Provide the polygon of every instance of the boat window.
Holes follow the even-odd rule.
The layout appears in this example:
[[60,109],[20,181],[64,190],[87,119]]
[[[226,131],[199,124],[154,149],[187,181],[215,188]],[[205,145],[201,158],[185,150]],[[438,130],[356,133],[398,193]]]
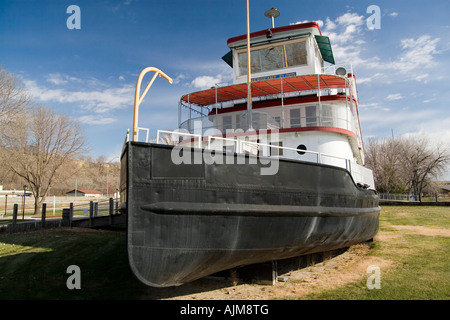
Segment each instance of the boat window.
[[[245,131],[248,129],[247,113],[243,113],[239,115],[236,115],[237,121],[236,119],[236,124],[238,127],[238,129],[241,129]],[[238,120],[239,117],[239,122]]]
[[321,105],[321,125],[324,126],[333,126],[332,107],[331,105]]
[[306,43],[307,42],[303,41],[302,42],[298,42],[287,44],[285,46],[287,61],[287,66],[292,66],[303,65],[307,64],[307,58]]
[[255,130],[266,129],[267,127],[267,121],[265,115],[258,113],[254,113],[253,111],[252,116],[252,126]]
[[305,108],[306,114],[306,126],[316,126],[317,124],[316,110],[316,106],[315,105],[313,106],[308,106]]
[[307,150],[306,146],[303,144],[299,144],[301,145],[297,146],[298,151],[296,152],[300,155],[306,154],[305,153],[305,152],[301,150]]
[[[306,38],[289,43],[277,45],[266,45],[261,48],[251,50],[251,72],[256,73],[289,67],[307,64],[307,57]],[[238,53],[239,67],[239,71],[240,75],[247,75],[247,51],[244,49]]]
[[285,66],[284,57],[283,47],[281,46],[276,46],[278,47],[273,47],[260,50],[259,51],[260,55],[261,67],[261,71],[269,71],[271,70],[283,68]]
[[300,109],[291,109],[290,112],[290,126],[291,128],[295,127],[299,127],[301,126],[300,121]]
[[231,115],[229,116],[223,116],[223,130],[221,130],[225,133],[227,129],[232,129],[232,117]]
[[276,125],[279,127],[280,127],[281,121],[281,120],[280,116],[277,116],[273,117],[273,119],[274,120]]

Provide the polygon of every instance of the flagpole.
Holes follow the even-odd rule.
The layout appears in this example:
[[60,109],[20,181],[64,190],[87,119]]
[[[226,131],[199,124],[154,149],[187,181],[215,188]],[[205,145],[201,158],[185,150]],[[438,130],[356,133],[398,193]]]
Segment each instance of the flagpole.
[[251,70],[250,37],[250,32],[249,11],[249,0],[247,0],[247,81],[248,97],[247,97],[248,127],[250,130],[252,127],[252,97],[251,74]]

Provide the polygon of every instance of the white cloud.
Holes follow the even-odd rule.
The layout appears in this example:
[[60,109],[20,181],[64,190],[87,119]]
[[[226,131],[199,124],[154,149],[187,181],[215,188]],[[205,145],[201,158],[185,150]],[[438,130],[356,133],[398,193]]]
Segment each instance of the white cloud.
[[[44,77],[49,84],[39,84],[34,80],[23,79],[23,83],[25,88],[38,103],[59,105],[65,109],[71,108],[71,113],[83,124],[107,125],[119,121],[114,116],[114,111],[127,108],[133,105],[135,87],[130,84],[122,84],[121,86],[113,87],[109,84],[92,77],[84,79],[78,78],[63,74],[55,73]],[[117,77],[121,82],[125,81],[121,77]]]
[[71,76],[59,73],[52,73],[45,76],[47,82],[51,82],[50,83],[58,86],[59,85],[63,85],[68,83],[69,82],[73,82],[80,83],[83,81],[82,80],[76,77]]
[[223,80],[223,76],[219,74],[214,77],[210,76],[200,76],[195,78],[191,83],[195,88],[201,89],[205,89],[213,87],[217,84],[219,84],[224,81]]
[[78,119],[82,124],[99,125],[104,125],[113,123],[117,121],[117,119],[110,117],[103,117],[96,115],[88,115],[80,117]]
[[[124,85],[120,87],[103,89],[104,90],[90,90],[90,85],[86,88],[72,91],[64,87],[53,89],[38,85],[35,80],[24,80],[23,82],[27,90],[31,93],[33,97],[39,101],[44,102],[71,103],[75,103],[79,104],[80,108],[97,113],[105,113],[115,109],[119,109],[124,108],[133,104],[134,90],[134,86],[130,85]],[[51,76],[46,79],[53,84],[64,85],[62,84],[67,84],[67,80],[62,82],[60,77]],[[97,79],[88,79],[85,83],[99,82]]]
[[397,17],[398,15],[398,13],[397,12],[393,12],[388,15],[392,17]]
[[[401,73],[405,74],[414,71],[414,80],[420,81],[426,78],[429,74],[424,74],[422,70],[436,66],[436,63],[433,56],[438,53],[436,48],[440,38],[433,38],[429,35],[423,35],[416,39],[410,38],[401,40],[401,48],[403,49],[403,53],[399,56],[397,60],[390,63],[387,66],[392,68]],[[418,76],[419,71],[422,74]]]
[[175,85],[180,83],[187,78],[186,75],[182,74],[180,74],[176,76],[173,80],[173,84]]
[[361,36],[364,30],[365,23],[364,16],[353,13],[346,13],[332,20],[327,16],[322,33],[330,38],[335,59],[338,64],[342,64],[342,63],[350,65],[350,63],[355,67],[360,65],[366,63],[362,56],[362,50],[363,52],[365,42]]
[[63,78],[60,73],[53,73],[51,74],[50,74],[46,77],[48,82],[49,82],[56,85],[66,84],[68,81],[64,79]]
[[[387,81],[386,76],[392,81],[409,81],[426,82],[430,76],[429,70],[437,66],[436,55],[440,53],[437,48],[440,40],[427,34],[411,38],[399,39],[398,48],[401,52],[390,59],[382,59],[374,55],[370,55],[369,47],[365,39],[365,34],[366,28],[364,16],[349,12],[340,16],[333,20],[327,17],[323,30],[323,34],[329,36],[333,49],[333,53],[338,64],[352,64],[355,69],[362,70],[377,70],[377,74],[383,73],[385,77],[377,77],[378,80]],[[373,82],[375,78],[365,76],[358,83],[368,83]],[[398,13],[391,13],[390,16],[396,16]]]
[[336,24],[331,20],[327,17],[326,22],[326,30],[329,31],[334,30],[336,28]]
[[403,99],[402,95],[399,93],[395,93],[397,94],[389,94],[385,99],[389,101],[392,101],[399,100]]
[[336,21],[338,24],[347,26],[352,25],[357,25],[355,26],[363,25],[364,23],[364,16],[361,15],[361,16],[355,13],[345,13],[337,18]]

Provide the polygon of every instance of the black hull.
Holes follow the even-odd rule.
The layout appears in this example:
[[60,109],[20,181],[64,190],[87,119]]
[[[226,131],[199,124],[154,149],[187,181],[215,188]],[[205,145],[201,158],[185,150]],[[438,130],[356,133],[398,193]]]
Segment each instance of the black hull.
[[[233,154],[223,164],[174,164],[171,160],[171,152],[173,147],[128,141],[122,157],[121,198],[127,202],[128,226],[127,236],[129,263],[136,277],[147,285],[158,287],[178,285],[224,270],[238,266],[257,263],[347,247],[373,238],[378,230],[380,209],[376,192],[357,187],[347,170],[325,165],[283,159],[279,159],[277,173],[273,175],[261,175],[262,162],[260,158]],[[202,150],[193,148],[193,153],[201,156]]]

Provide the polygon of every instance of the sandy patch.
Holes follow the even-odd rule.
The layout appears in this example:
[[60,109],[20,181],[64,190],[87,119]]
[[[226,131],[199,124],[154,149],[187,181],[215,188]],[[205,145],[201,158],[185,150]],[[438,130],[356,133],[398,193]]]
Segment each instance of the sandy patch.
[[428,236],[439,236],[450,237],[450,229],[434,227],[419,226],[403,225],[391,225],[392,228],[398,230],[404,230],[417,234]]
[[300,299],[308,294],[315,293],[325,290],[338,288],[370,276],[367,272],[367,268],[371,265],[375,265],[384,270],[394,264],[393,261],[384,260],[376,257],[367,256],[370,249],[369,244],[360,244],[351,247],[344,253],[328,260],[302,269],[289,272],[280,276],[288,277],[286,282],[278,282],[274,285],[242,284],[232,285],[218,289],[209,291],[173,297],[169,299],[222,300],[245,300],[249,299],[253,300],[276,299]]

